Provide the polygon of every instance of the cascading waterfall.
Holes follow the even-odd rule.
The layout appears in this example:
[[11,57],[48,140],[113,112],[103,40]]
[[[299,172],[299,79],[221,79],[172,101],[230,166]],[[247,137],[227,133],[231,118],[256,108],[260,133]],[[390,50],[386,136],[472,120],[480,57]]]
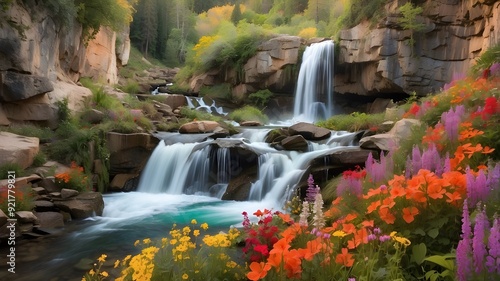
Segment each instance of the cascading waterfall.
[[[216,104],[214,100],[210,106],[206,104],[203,98],[204,97],[192,97],[186,96],[186,101],[188,105],[188,107],[194,109],[204,111],[209,113],[213,113],[215,112],[219,114],[220,115],[227,115],[228,113],[224,111],[223,107],[219,106],[219,108]],[[194,98],[195,103],[193,101]],[[195,105],[196,102],[197,105]]]
[[298,77],[295,97],[294,110],[294,119],[299,121],[312,122],[326,119],[333,114],[333,100],[332,96],[333,92],[334,64],[334,45],[333,41],[324,41],[322,42],[313,44],[307,47],[304,53],[302,62]]

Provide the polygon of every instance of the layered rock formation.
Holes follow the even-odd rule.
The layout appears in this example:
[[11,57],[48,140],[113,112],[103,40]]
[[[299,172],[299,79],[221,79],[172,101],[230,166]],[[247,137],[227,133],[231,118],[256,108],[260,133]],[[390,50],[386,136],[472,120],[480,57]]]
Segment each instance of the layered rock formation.
[[[81,40],[82,28],[76,21],[69,27],[62,27],[50,14],[45,5],[34,2],[28,6],[16,2],[6,11],[0,11],[1,22],[0,37],[0,100],[2,107],[0,114],[0,125],[7,125],[12,121],[42,121],[50,123],[55,121],[57,116],[57,108],[52,104],[56,101],[68,97],[70,109],[77,110],[82,106],[81,99],[90,94],[89,90],[75,84],[81,76],[89,77],[112,84],[117,83],[117,56],[115,52],[116,33],[107,28],[101,28],[95,39],[86,44]],[[120,34],[119,54],[120,64],[127,64],[130,45],[127,34]]]
[[340,67],[335,80],[335,91],[341,93],[354,93],[362,95],[374,95],[416,92],[419,96],[438,91],[456,75],[465,74],[478,56],[487,49],[500,41],[500,2],[484,0],[446,0],[426,1],[421,5],[425,10],[417,20],[426,26],[421,32],[412,32],[416,43],[411,47],[410,41],[411,31],[403,29],[399,23],[399,7],[405,4],[406,0],[395,0],[386,5],[387,17],[376,26],[366,22],[340,33],[340,55],[338,60]]

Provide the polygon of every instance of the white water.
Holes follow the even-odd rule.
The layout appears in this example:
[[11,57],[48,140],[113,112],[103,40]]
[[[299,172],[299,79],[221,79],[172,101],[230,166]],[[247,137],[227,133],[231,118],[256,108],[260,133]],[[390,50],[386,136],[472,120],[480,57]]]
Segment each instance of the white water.
[[333,114],[333,101],[332,97],[333,93],[334,65],[334,45],[333,41],[324,41],[307,47],[304,53],[302,62],[298,77],[295,94],[294,113],[294,120],[308,122],[312,123],[316,121],[326,119]]
[[[224,111],[223,107],[218,107],[215,102],[216,101],[212,101],[212,103],[210,106],[206,104],[203,98],[204,97],[190,97],[186,96],[186,100],[189,108],[207,112],[209,113],[213,113],[215,112],[219,114],[220,115],[224,115],[225,117],[228,113]],[[197,105],[194,104],[196,103]]]

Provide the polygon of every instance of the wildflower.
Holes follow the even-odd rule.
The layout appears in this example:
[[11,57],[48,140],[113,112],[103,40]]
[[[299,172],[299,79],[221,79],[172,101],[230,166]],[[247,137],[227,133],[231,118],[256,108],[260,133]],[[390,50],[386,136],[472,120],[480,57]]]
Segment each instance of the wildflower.
[[186,273],[185,272],[182,276],[183,281],[184,280],[187,280],[189,277],[190,276]]
[[470,269],[472,265],[468,255],[472,251],[471,246],[471,234],[472,236],[471,226],[469,218],[467,199],[464,200],[462,219],[462,239],[459,241],[456,252],[457,268],[457,276],[459,281],[464,281],[469,280],[471,273]]
[[263,262],[252,262],[249,267],[250,267],[251,272],[247,273],[247,277],[248,279],[253,281],[257,280],[262,279],[266,276],[268,271],[271,269],[271,265],[267,264]]
[[473,263],[475,270],[478,274],[482,272],[484,268],[485,259],[487,254],[486,246],[484,242],[485,236],[485,229],[489,228],[489,224],[488,219],[484,210],[481,210],[477,215],[475,220],[474,233],[472,240]]
[[317,193],[315,199],[313,207],[313,215],[314,213],[313,220],[313,224],[316,228],[320,229],[324,227],[325,225],[325,221],[323,213],[323,201],[321,193]]
[[116,260],[114,264],[114,268],[117,268],[119,266],[120,262],[120,260]]
[[500,274],[500,218],[496,217],[493,222],[493,225],[490,231],[490,235],[488,239],[489,256],[486,259],[486,267],[489,273],[494,273],[496,269],[496,274]]
[[106,254],[102,254],[98,259],[99,262],[105,262],[105,260],[107,256]]
[[347,248],[342,248],[341,250],[341,254],[337,254],[335,262],[338,264],[348,267],[352,267],[354,260],[352,257],[353,255],[349,253]]
[[194,230],[193,232],[193,236],[197,237],[198,235],[199,237],[200,231],[198,230]]
[[314,182],[314,180],[312,174],[310,174],[307,181],[308,183],[308,187],[306,191],[306,200],[311,203],[314,202],[316,194],[320,191],[320,188],[316,185],[315,187]]
[[147,245],[147,244],[151,243],[151,239],[149,238],[145,238],[144,240],[143,238],[143,243]]
[[206,223],[202,223],[200,226],[203,230],[207,230],[208,228],[208,224]]
[[102,275],[103,277],[107,277],[110,275],[105,271],[103,271],[99,274]]
[[191,222],[191,224],[195,224],[193,225],[197,224],[197,223],[196,219],[192,219]]
[[302,206],[302,210],[299,216],[299,225],[307,227],[308,225],[308,218],[310,214],[309,213],[309,201],[305,200],[304,199]]

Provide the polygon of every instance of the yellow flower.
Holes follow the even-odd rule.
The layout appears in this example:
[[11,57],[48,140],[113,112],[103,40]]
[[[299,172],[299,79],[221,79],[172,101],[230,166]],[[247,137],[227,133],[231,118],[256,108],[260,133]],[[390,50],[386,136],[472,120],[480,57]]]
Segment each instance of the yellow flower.
[[202,223],[200,226],[202,229],[207,230],[208,228],[208,224],[206,223]]
[[340,230],[335,231],[332,235],[332,236],[337,237],[343,237],[347,235],[344,231]]
[[191,222],[191,224],[197,224],[197,223],[196,219],[192,219]]
[[107,277],[110,275],[105,271],[104,271],[100,273],[103,277]]
[[171,239],[170,242],[171,245],[175,245],[177,243],[177,239]]
[[187,280],[189,278],[188,274],[184,273],[182,276],[183,281],[184,280]]
[[89,275],[93,276],[95,273],[95,272],[92,268],[89,272]]
[[106,254],[102,254],[98,259],[99,262],[105,262],[105,260],[107,256]]
[[186,226],[187,227],[184,227],[182,231],[184,235],[188,235],[191,231],[190,227]]
[[194,229],[193,234],[195,237],[199,236],[200,232],[199,230],[195,230]]
[[114,264],[114,268],[117,268],[119,266],[120,262],[120,260],[116,260],[116,262]]
[[144,240],[143,238],[143,243],[146,244],[147,244],[151,243],[151,239],[147,238],[145,238]]
[[394,231],[390,233],[390,237],[397,242],[405,246],[407,246],[411,245],[411,241],[408,239],[404,237],[398,236],[396,236],[397,231]]
[[228,261],[226,264],[227,267],[231,268],[235,268],[237,265],[237,263],[233,261]]
[[134,246],[137,246],[140,242],[141,241],[137,240],[134,242]]

